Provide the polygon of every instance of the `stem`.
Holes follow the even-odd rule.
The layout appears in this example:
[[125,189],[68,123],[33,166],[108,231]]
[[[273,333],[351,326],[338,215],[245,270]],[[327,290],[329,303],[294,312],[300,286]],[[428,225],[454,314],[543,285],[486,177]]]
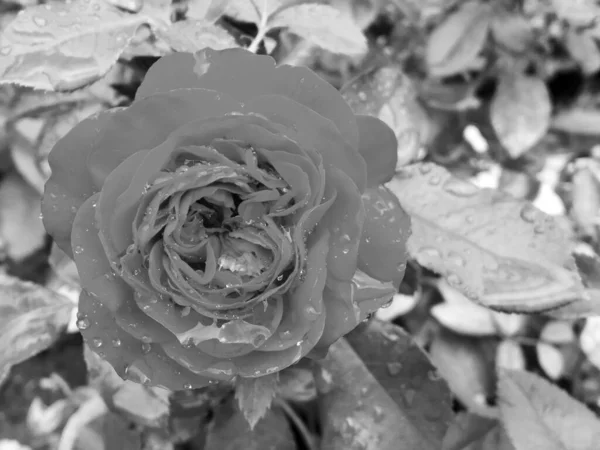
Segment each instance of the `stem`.
[[318,448],[313,439],[311,434],[302,420],[298,416],[294,410],[285,400],[279,398],[275,398],[274,402],[277,406],[281,407],[285,413],[292,422],[303,439],[308,450],[317,450]]
[[[268,21],[267,6],[267,0],[263,0],[263,7],[261,15],[260,13],[261,19],[260,23],[258,26],[258,31],[256,35],[248,48],[249,51],[256,53],[260,44],[264,38],[269,29],[267,25]],[[257,10],[258,13],[258,7]]]

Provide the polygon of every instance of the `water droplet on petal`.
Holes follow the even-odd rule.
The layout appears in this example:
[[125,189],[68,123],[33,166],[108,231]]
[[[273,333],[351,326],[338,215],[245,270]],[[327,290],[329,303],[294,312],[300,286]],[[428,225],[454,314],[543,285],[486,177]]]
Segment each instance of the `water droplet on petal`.
[[121,345],[121,340],[117,338],[114,339],[113,338],[111,342],[113,347],[120,347]]
[[441,258],[441,255],[442,256],[440,251],[432,247],[422,247],[418,252],[419,256],[423,256],[427,258],[433,258],[431,259]]
[[183,386],[185,390],[192,390],[193,388],[193,386],[191,384],[187,383],[185,384],[183,385],[185,386]]
[[84,249],[82,246],[78,245],[79,246],[75,246],[74,249],[73,248],[75,254],[79,254],[83,253]]
[[92,341],[92,345],[97,348],[99,348],[103,346],[103,342],[102,339],[98,338],[94,338]]
[[448,275],[447,280],[450,285],[455,286],[462,284],[462,280],[461,279],[457,274],[453,273],[452,273]]
[[86,318],[80,318],[82,319],[77,320],[76,324],[79,330],[84,330],[88,329],[90,325],[90,321]]
[[152,345],[149,343],[143,343],[141,346],[142,352],[143,354],[147,354],[151,351]]
[[441,182],[441,178],[439,176],[435,175],[429,179],[429,184],[433,186],[437,185]]
[[433,168],[432,164],[430,163],[423,163],[420,167],[420,172],[423,174],[428,174]]

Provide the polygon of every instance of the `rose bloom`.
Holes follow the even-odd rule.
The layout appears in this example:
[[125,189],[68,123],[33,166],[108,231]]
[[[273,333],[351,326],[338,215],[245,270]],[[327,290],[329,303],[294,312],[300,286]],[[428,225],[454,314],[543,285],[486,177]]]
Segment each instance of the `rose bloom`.
[[355,115],[337,90],[307,68],[274,65],[274,59],[239,49],[217,51],[206,49],[197,53],[176,53],[163,57],[150,68],[130,107],[110,109],[81,122],[54,146],[49,158],[52,175],[46,185],[43,201],[43,222],[58,246],[75,259],[82,285],[78,324],[87,345],[112,365],[121,377],[174,390],[198,388],[219,380],[267,375],[288,367],[305,356],[322,357],[332,343],[350,331],[375,310],[390,301],[404,273],[410,221],[392,194],[380,185],[392,177],[396,162],[396,139],[391,129],[375,117]]

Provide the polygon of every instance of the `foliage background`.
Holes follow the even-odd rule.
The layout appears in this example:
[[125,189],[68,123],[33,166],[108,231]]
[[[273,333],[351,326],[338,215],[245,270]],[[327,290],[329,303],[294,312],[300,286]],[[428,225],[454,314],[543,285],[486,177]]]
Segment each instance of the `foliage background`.
[[[0,0],[0,445],[0,449],[295,449],[592,450],[600,446],[600,227],[600,48],[599,4],[593,0],[337,0],[306,2],[287,0]],[[391,304],[333,347],[328,357],[317,365],[304,362],[282,372],[276,386],[243,387],[218,386],[173,394],[121,380],[84,350],[76,327],[79,284],[74,264],[51,243],[41,224],[39,200],[49,171],[46,158],[54,143],[83,118],[110,107],[129,105],[146,71],[158,57],[173,51],[195,51],[208,46],[219,49],[237,47],[272,55],[279,64],[307,65],[341,90],[356,113],[376,115],[389,124],[398,136],[398,176],[388,185],[412,217],[411,257],[403,284]]]

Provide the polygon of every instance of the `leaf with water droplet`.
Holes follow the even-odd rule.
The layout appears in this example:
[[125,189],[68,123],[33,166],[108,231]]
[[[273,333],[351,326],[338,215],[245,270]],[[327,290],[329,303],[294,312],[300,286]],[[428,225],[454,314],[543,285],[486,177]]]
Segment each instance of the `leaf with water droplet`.
[[0,83],[12,83],[47,90],[71,90],[78,89],[93,82],[108,72],[128,45],[139,27],[143,24],[150,24],[160,27],[162,23],[158,14],[150,15],[143,12],[134,15],[124,12],[101,0],[80,0],[62,4],[40,5],[27,8],[3,29],[0,39],[3,45],[0,55]]
[[[468,297],[490,308],[508,312],[522,312],[543,311],[565,305],[584,295],[582,283],[570,250],[570,243],[558,224],[552,218],[525,201],[516,199],[505,193],[491,189],[479,189],[456,178],[443,168],[432,164],[416,164],[403,169],[386,186],[397,196],[402,206],[411,217],[413,232],[408,241],[408,251],[420,264],[445,276],[452,286],[458,289]],[[431,185],[432,177],[440,180]]]
[[516,449],[547,450],[553,449],[586,450],[597,448],[600,437],[600,420],[585,406],[571,397],[564,391],[535,374],[522,371],[499,370],[498,401],[503,424]]
[[[403,448],[430,450],[439,450],[448,424],[452,416],[451,399],[446,382],[438,377],[429,377],[429,373],[435,369],[424,354],[408,334],[395,325],[374,320],[367,325],[360,327],[332,346],[320,369],[316,373],[317,386],[320,392],[321,409],[324,430],[322,448],[398,450],[398,442],[403,442]],[[324,387],[318,374],[324,369],[329,375],[330,381]]]
[[174,51],[183,52],[196,52],[204,48],[209,47],[216,50],[222,50],[228,48],[234,48],[238,46],[234,38],[224,29],[216,25],[200,20],[185,20],[176,22],[167,28],[158,28],[157,35],[169,45]]
[[28,359],[51,346],[69,322],[74,305],[70,300],[43,287],[5,275],[0,275],[0,309],[2,313],[0,317],[0,385],[12,366]]

